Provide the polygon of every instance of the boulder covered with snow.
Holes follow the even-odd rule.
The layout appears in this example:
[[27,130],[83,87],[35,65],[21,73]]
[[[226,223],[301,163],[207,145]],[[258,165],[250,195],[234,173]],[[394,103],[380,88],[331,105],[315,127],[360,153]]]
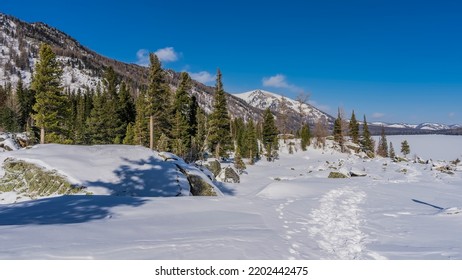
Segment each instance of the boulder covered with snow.
[[205,166],[208,169],[213,173],[216,178],[220,173],[222,169],[220,162],[217,160],[213,160],[211,161],[206,163]]
[[238,174],[238,173],[233,167],[229,166],[224,168],[223,168],[217,177],[217,181],[229,183],[240,183],[240,177]]
[[363,170],[361,170],[355,167],[352,167],[350,170],[350,176],[353,177],[363,177],[367,176],[367,173]]

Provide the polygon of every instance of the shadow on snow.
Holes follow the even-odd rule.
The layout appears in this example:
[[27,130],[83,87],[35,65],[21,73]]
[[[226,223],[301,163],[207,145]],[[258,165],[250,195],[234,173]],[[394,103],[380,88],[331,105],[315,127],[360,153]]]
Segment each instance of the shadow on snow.
[[112,217],[110,209],[117,206],[127,206],[138,207],[145,203],[146,200],[141,198],[127,197],[100,196],[66,195],[66,196],[47,198],[8,205],[0,206],[0,226],[13,225],[29,225],[33,224],[40,225],[67,224],[82,223],[90,221],[103,219]]

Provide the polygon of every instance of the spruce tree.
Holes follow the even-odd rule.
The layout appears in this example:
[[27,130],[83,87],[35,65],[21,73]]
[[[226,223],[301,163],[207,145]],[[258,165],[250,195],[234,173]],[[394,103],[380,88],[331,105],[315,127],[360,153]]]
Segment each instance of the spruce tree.
[[301,144],[301,148],[304,152],[305,151],[307,150],[307,146],[309,146],[311,141],[311,136],[310,129],[308,124],[304,124],[300,132]]
[[387,141],[384,127],[382,126],[381,132],[381,136],[379,142],[377,150],[377,155],[381,156],[382,157],[388,157],[388,141]]
[[133,128],[134,132],[134,140],[133,144],[148,147],[150,146],[149,129],[149,122],[148,118],[150,117],[146,108],[148,106],[147,99],[145,91],[141,91],[139,95],[136,100],[135,106],[136,110],[136,114],[135,123]]
[[407,140],[404,140],[401,144],[401,152],[406,158],[409,153],[410,155],[410,148],[409,144]]
[[250,160],[250,164],[254,164],[255,160],[259,158],[258,149],[258,143],[255,125],[252,119],[250,119],[247,124],[246,127],[246,137],[245,142],[246,140],[246,146],[248,150],[248,154],[246,155]]
[[61,66],[57,60],[56,56],[49,45],[45,44],[41,44],[39,52],[39,60],[36,65],[35,72],[32,81],[31,88],[36,92],[36,101],[33,107],[35,112],[34,117],[37,126],[40,127],[41,132],[40,143],[51,142],[57,142],[62,143],[66,142],[65,136],[67,127],[65,122],[69,113],[69,108],[67,105],[67,98],[63,94],[61,84],[62,73],[63,73]]
[[274,117],[269,108],[264,111],[263,119],[262,138],[262,143],[266,150],[266,155],[268,162],[274,159],[275,155],[277,155],[277,150],[279,149],[278,140],[278,131],[275,124]]
[[362,148],[365,152],[371,154],[369,155],[373,155],[374,153],[374,143],[372,139],[371,135],[369,131],[367,122],[366,117],[364,114],[363,132],[362,139]]
[[358,144],[359,142],[359,124],[356,118],[354,110],[353,109],[349,125],[349,135],[351,138],[352,142]]
[[207,117],[204,111],[204,110],[199,107],[198,106],[196,113],[196,117],[195,117],[197,124],[196,128],[196,132],[193,139],[192,148],[192,155],[191,160],[199,159],[203,159],[203,155],[208,145],[207,141],[208,125],[207,121]]
[[247,169],[246,168],[246,166],[242,159],[239,146],[236,148],[234,162],[234,166],[239,173],[240,174],[242,174],[243,170]]
[[106,114],[105,109],[105,99],[101,90],[98,85],[96,92],[92,97],[93,101],[92,102],[93,106],[90,115],[87,119],[87,127],[89,136],[89,140],[90,144],[108,144],[108,139],[107,135],[106,124],[107,120],[105,114]]
[[215,92],[214,95],[213,110],[210,116],[209,123],[209,134],[208,141],[211,146],[211,150],[213,154],[217,157],[226,157],[228,150],[232,149],[231,141],[230,120],[228,113],[226,97],[223,87],[222,80],[222,76],[220,71],[218,68],[217,73]]
[[344,141],[344,138],[342,126],[343,122],[342,117],[340,111],[340,107],[338,110],[338,116],[334,123],[333,132],[334,139],[339,145],[342,151],[343,151],[345,139]]
[[173,103],[173,119],[171,135],[172,135],[172,151],[176,154],[181,157],[185,157],[191,147],[191,128],[190,124],[191,110],[191,100],[189,96],[189,92],[191,87],[191,83],[189,75],[184,71],[181,75],[181,80],[176,92],[175,97]]
[[136,114],[135,105],[131,96],[130,91],[125,82],[121,82],[118,95],[118,104],[117,109],[118,117],[120,121],[120,125],[117,130],[117,134],[122,140],[126,136],[127,128],[128,124],[134,123]]
[[146,95],[147,101],[146,108],[150,121],[149,128],[150,148],[154,149],[158,140],[163,133],[164,139],[169,138],[170,131],[169,112],[166,108],[169,108],[169,89],[166,83],[163,70],[162,70],[160,61],[154,53],[150,53],[150,63],[148,81],[148,87]]
[[124,137],[123,144],[126,145],[134,145],[135,143],[135,134],[134,125],[133,127],[132,123],[129,123],[126,128],[125,139]]
[[395,159],[396,155],[392,142],[390,140],[389,147],[390,147],[389,152],[389,157],[393,159],[394,157]]
[[18,123],[20,127],[24,130],[31,125],[31,120],[32,108],[35,102],[35,97],[32,91],[25,89],[23,82],[21,77],[17,84],[16,91],[16,95],[18,103],[19,108],[19,114]]

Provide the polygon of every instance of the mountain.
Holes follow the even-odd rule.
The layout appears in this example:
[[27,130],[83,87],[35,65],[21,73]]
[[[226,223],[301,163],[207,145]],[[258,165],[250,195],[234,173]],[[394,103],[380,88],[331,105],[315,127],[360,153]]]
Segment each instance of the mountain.
[[307,121],[311,124],[314,124],[319,118],[325,118],[329,125],[332,125],[335,119],[328,114],[323,112],[310,104],[305,104],[282,95],[258,89],[251,91],[233,95],[243,100],[250,105],[256,108],[263,110],[268,108],[277,115],[281,112],[281,106],[284,101],[288,109],[289,118],[296,123],[300,123],[305,115]]
[[[14,17],[6,15],[0,13],[0,86],[11,84],[14,88],[20,76],[26,85],[30,84],[33,70],[37,61],[39,47],[42,42],[50,44],[63,66],[63,86],[71,91],[81,88],[95,88],[102,79],[103,72],[106,67],[113,67],[114,71],[132,88],[132,94],[136,95],[139,89],[147,85],[148,68],[133,64],[121,62],[101,55],[82,45],[72,37],[44,23],[26,23]],[[228,94],[228,105],[230,113],[234,117],[261,119],[262,111],[252,107],[240,99]],[[207,112],[211,112],[214,88],[193,80],[192,89],[192,94],[196,96],[200,106]],[[180,77],[180,73],[170,70],[166,70],[166,77],[172,90],[176,90]]]

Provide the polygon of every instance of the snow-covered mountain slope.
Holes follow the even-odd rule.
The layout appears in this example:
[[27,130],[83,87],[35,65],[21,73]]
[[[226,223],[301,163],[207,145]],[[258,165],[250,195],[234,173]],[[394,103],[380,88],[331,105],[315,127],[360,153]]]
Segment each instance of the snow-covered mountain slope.
[[252,91],[247,92],[233,95],[245,101],[250,105],[256,108],[263,110],[269,108],[272,112],[281,113],[281,106],[284,101],[289,110],[288,114],[295,116],[297,116],[299,120],[305,118],[312,124],[321,118],[325,118],[328,123],[333,123],[333,117],[325,113],[320,110],[309,104],[303,104],[297,101],[287,97],[274,93],[262,90],[257,89]]
[[382,126],[386,128],[410,129],[412,130],[437,131],[450,130],[460,128],[462,127],[462,125],[450,125],[435,123],[425,123],[417,124],[395,123],[373,122],[372,121],[371,125],[378,126]]
[[[27,23],[15,18],[0,13],[0,85],[11,84],[14,88],[21,76],[26,86],[30,84],[34,68],[37,61],[40,43],[44,42],[50,44],[63,66],[63,77],[62,86],[70,91],[87,88],[94,89],[102,79],[103,71],[106,67],[113,67],[114,71],[129,85],[135,96],[138,89],[147,83],[148,68],[137,65],[120,62],[103,56],[87,48],[68,35],[44,23]],[[261,119],[261,111],[252,107],[234,96],[228,95],[228,106],[232,117]],[[192,93],[196,97],[200,106],[207,112],[211,112],[213,96],[213,88],[193,80]],[[181,74],[171,70],[166,70],[166,78],[173,91],[177,88]]]
[[[329,148],[318,150],[310,146],[306,152],[287,153],[287,145],[281,145],[280,159],[275,162],[260,161],[248,167],[239,184],[222,184],[223,197],[137,197],[100,195],[55,197],[0,206],[0,219],[1,241],[0,259],[240,259],[323,259],[426,259],[439,260],[462,259],[462,243],[460,239],[462,232],[462,165],[451,175],[435,170],[432,165],[409,162],[395,163],[387,159],[364,160],[353,155],[341,154]],[[117,175],[111,172],[117,166],[128,171],[149,169],[149,165],[130,164],[114,155],[115,164],[109,170],[90,168],[88,159],[82,158],[82,165],[74,165],[73,175],[86,172],[101,173],[102,179]],[[436,152],[450,150],[460,151],[462,136],[458,142],[448,141],[448,145],[435,145],[433,137],[420,136],[421,141]],[[329,172],[341,169],[360,170],[368,176],[343,179],[327,179]],[[422,152],[414,144],[417,155]]]

